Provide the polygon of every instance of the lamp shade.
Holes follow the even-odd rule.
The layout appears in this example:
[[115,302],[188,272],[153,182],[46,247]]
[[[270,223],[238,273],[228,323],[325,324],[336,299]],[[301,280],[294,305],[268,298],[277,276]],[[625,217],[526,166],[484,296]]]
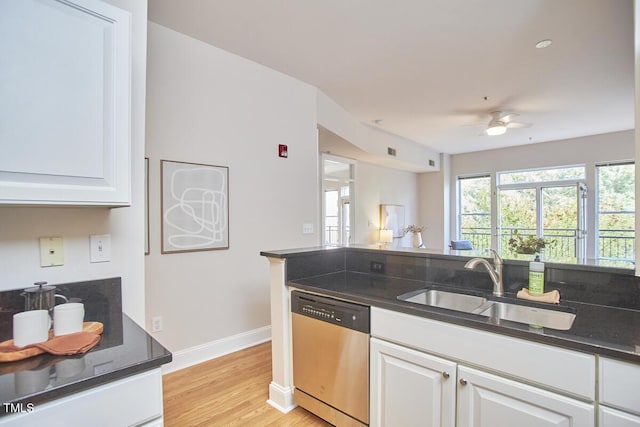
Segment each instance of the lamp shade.
[[393,234],[392,230],[386,229],[381,229],[380,232],[380,237],[379,235],[380,242],[387,243],[391,243],[393,240]]

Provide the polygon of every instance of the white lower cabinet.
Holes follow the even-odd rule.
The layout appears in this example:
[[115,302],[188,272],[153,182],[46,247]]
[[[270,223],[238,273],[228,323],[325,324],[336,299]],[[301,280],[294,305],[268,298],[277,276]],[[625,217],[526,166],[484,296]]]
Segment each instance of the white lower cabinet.
[[604,406],[600,406],[599,409],[598,421],[600,427],[640,427],[640,417],[632,414],[620,411]]
[[444,427],[455,426],[456,364],[447,360],[372,338],[371,343],[371,379],[370,386],[372,403],[371,407],[370,422],[371,426],[398,426],[409,427],[413,426]]
[[36,404],[30,412],[7,415],[0,418],[0,427],[38,427],[42,426],[55,427],[84,426],[100,427],[133,426],[161,427],[163,423],[162,375],[160,367],[152,370],[99,386],[42,404]]
[[554,426],[593,426],[595,417],[594,412],[594,406],[577,400],[508,379],[463,366],[458,366],[459,383],[457,398],[458,427],[500,427],[523,426],[549,427]]
[[[543,427],[547,426],[592,427],[596,424],[596,361],[594,355],[573,351],[396,312],[372,307],[371,314],[371,345],[370,418],[371,426],[482,427]],[[611,411],[599,414],[600,419],[613,420],[616,414]],[[624,427],[631,425],[599,422],[601,426]]]
[[600,357],[599,362],[599,400],[600,404],[598,418],[600,427],[640,427],[640,393],[638,393],[640,381],[640,366],[631,363]]

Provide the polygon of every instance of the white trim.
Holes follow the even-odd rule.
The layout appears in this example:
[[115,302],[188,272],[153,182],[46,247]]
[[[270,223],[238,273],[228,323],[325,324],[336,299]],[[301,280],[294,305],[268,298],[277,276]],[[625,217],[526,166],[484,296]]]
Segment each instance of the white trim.
[[283,387],[276,383],[272,381],[269,386],[269,398],[267,401],[267,403],[276,409],[283,413],[287,413],[294,409],[297,405],[293,401],[293,387]]
[[271,339],[271,326],[266,326],[238,334],[186,349],[173,352],[173,362],[162,366],[162,371],[163,375],[201,363],[222,356],[259,344],[263,343]]

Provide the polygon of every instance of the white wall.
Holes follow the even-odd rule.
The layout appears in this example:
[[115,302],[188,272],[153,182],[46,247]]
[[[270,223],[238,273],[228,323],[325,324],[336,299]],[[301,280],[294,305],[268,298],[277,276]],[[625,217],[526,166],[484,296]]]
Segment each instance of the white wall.
[[[132,89],[132,126],[131,131],[132,153],[132,207],[114,209],[100,208],[80,208],[0,207],[0,291],[31,286],[33,282],[45,280],[52,284],[121,276],[123,292],[123,310],[141,325],[144,321],[144,172],[145,94],[146,62],[147,0],[107,0],[112,4],[132,13],[133,52]],[[62,236],[64,240],[64,266],[40,268],[39,241],[40,236]],[[89,238],[90,234],[112,234],[112,261],[108,263],[89,264]]]
[[[330,131],[359,150],[367,162],[415,172],[439,171],[439,157],[437,153],[423,145],[377,128],[361,123],[334,101],[322,92],[318,90],[317,103],[317,124]],[[341,156],[350,157],[349,150],[345,150],[332,153]],[[387,147],[396,148],[396,155],[392,157],[387,154]],[[433,166],[429,165],[429,161],[433,161]]]
[[[147,155],[150,159],[150,201],[151,253],[146,260],[147,290],[147,322],[154,316],[163,316],[165,329],[155,335],[171,351],[190,349],[270,325],[269,272],[267,259],[258,255],[261,250],[311,246],[318,244],[319,216],[318,152],[316,121],[316,89],[292,78],[149,21],[147,108]],[[222,250],[160,255],[160,159],[229,166],[230,249]],[[277,157],[278,144],[288,144],[289,157],[285,159]],[[313,223],[316,234],[302,235],[302,223]]]
[[[380,216],[380,204],[390,204],[401,205],[405,207],[405,224],[423,225],[418,223],[417,177],[416,173],[393,169],[366,163],[358,162],[357,167],[355,205],[355,243],[362,244],[373,244],[378,242],[379,238]],[[390,247],[410,247],[412,243],[412,236],[408,235],[403,238],[396,238]]]
[[455,186],[453,192],[450,186],[451,160],[451,155],[441,154],[440,159],[440,171],[431,173],[422,173],[418,175],[418,197],[419,203],[418,208],[419,218],[419,222],[427,227],[423,233],[423,242],[426,248],[431,249],[440,249],[445,248],[449,245],[450,237],[450,219],[449,198],[455,196]]
[[[640,123],[640,88],[640,61],[640,25],[637,24],[640,22],[640,0],[634,0],[633,5],[633,11],[635,20],[634,31],[634,42],[635,86],[636,90],[635,97],[635,117],[636,129]],[[640,180],[640,132],[638,132],[635,137],[636,180],[636,212],[640,212],[640,195]],[[636,276],[640,276],[640,251],[636,251]],[[640,230],[640,215],[636,215],[636,230]],[[638,241],[638,236],[636,232],[636,241]]]

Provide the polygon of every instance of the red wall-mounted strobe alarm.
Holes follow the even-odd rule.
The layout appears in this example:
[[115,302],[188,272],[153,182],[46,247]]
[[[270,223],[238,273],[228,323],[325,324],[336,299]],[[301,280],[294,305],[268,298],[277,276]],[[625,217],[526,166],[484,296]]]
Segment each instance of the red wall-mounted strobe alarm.
[[279,144],[278,149],[278,153],[279,157],[286,158],[288,157],[288,149],[287,145],[281,144]]

